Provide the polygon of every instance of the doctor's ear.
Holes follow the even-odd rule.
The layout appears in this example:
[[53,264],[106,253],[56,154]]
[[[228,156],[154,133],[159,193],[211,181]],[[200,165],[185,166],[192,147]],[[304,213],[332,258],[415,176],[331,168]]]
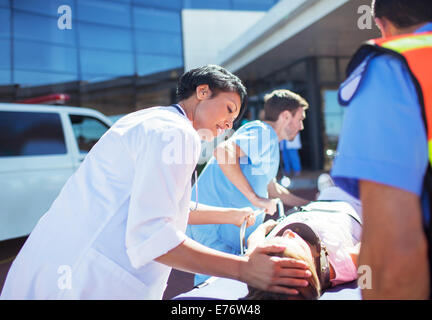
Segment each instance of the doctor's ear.
[[379,30],[380,30],[382,37],[386,37],[383,35],[385,34],[384,21],[383,21],[379,18],[375,18],[375,23]]
[[196,91],[196,95],[199,101],[200,100],[204,100],[210,98],[212,94],[212,92],[207,84],[205,84],[197,86]]
[[290,121],[293,116],[291,112],[288,110],[284,110],[286,111],[281,112],[279,116],[279,120],[281,120],[285,122],[288,121]]
[[396,28],[393,23],[386,18],[384,17],[380,18],[375,18],[375,21],[376,25],[381,32],[381,34],[383,38],[390,37],[394,35],[396,35],[395,32]]

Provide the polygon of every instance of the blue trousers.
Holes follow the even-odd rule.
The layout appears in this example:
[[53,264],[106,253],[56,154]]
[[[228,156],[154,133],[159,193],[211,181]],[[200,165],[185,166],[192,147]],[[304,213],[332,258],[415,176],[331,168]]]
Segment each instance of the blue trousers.
[[282,151],[282,155],[284,164],[284,170],[286,174],[292,173],[290,172],[296,173],[300,172],[302,169],[299,154],[298,149],[285,149],[285,147]]

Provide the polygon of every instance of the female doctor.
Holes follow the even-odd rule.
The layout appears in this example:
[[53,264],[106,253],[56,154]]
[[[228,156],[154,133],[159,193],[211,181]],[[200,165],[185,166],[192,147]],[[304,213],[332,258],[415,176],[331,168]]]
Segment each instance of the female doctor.
[[161,299],[172,267],[180,270],[236,279],[257,288],[287,294],[296,294],[296,290],[285,287],[308,286],[304,278],[310,276],[305,263],[291,259],[269,257],[268,253],[279,253],[285,249],[279,246],[260,246],[249,255],[241,257],[220,252],[206,247],[186,237],[185,232],[190,209],[191,189],[191,178],[200,153],[200,134],[204,137],[215,136],[228,129],[245,106],[246,90],[238,78],[221,67],[210,65],[188,71],[180,78],[177,90],[179,104],[166,107],[155,107],[131,113],[118,121],[94,146],[76,172],[71,176],[50,208],[39,221],[11,266],[1,295],[2,299]]

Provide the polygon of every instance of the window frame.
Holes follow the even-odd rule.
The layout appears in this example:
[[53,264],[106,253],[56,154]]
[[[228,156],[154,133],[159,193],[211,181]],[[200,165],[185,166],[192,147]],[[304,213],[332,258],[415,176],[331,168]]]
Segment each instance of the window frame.
[[34,157],[38,158],[45,157],[63,157],[68,156],[69,150],[67,140],[67,135],[65,129],[64,122],[60,113],[53,110],[54,111],[22,110],[14,110],[6,109],[4,110],[0,110],[0,112],[19,113],[27,113],[48,114],[57,116],[60,123],[60,128],[63,134],[63,141],[65,152],[63,153],[56,153],[34,154],[22,154],[6,156],[0,156],[0,159],[26,158]]
[[[110,125],[104,121],[104,120],[93,114],[89,114],[76,112],[69,112],[65,115],[70,126],[70,136],[71,142],[74,147],[73,148],[77,157],[79,161],[82,161],[88,153],[89,152],[83,153],[81,153],[78,141],[74,130],[72,121],[71,117],[74,116],[80,116],[89,118],[93,119],[97,121],[106,127],[107,129],[104,134],[110,129]],[[100,137],[99,137],[97,141],[99,141],[102,136]]]

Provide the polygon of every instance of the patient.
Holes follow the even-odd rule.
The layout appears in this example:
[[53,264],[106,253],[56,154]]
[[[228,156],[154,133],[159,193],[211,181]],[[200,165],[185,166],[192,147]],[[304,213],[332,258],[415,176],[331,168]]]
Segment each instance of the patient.
[[325,290],[331,287],[357,279],[357,258],[360,250],[361,224],[361,206],[337,187],[331,187],[322,191],[318,200],[296,210],[278,223],[273,220],[269,220],[260,226],[248,239],[248,246],[249,250],[264,242],[287,246],[282,256],[298,259],[304,261],[309,265],[312,276],[307,279],[310,284],[306,287],[300,287],[294,288],[300,293],[295,296],[276,294],[259,290],[249,287],[249,294],[243,299],[318,299]]

